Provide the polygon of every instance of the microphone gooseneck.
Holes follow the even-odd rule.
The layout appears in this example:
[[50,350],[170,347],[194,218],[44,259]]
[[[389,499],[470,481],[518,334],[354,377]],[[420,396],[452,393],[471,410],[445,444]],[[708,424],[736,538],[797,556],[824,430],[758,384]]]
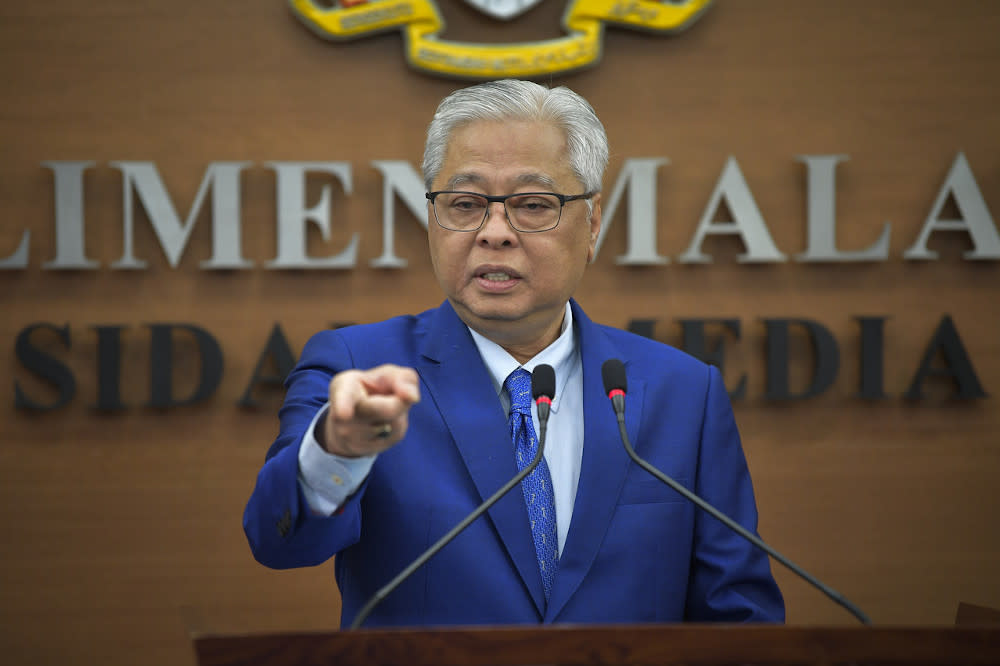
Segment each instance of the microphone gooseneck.
[[629,439],[625,425],[625,409],[624,400],[627,389],[626,375],[623,363],[617,359],[611,359],[602,364],[602,375],[605,390],[611,400],[618,421],[619,431],[626,452],[631,459],[642,468],[748,541],[768,554],[849,612],[864,625],[872,625],[870,618],[855,605],[838,592],[823,583],[774,549],[754,534],[739,524],[637,455]]
[[546,436],[547,424],[552,398],[555,394],[556,383],[554,369],[546,364],[539,364],[532,373],[532,394],[536,403],[539,419],[539,440],[536,455],[528,465],[417,558],[388,583],[377,591],[359,611],[348,629],[353,630],[360,628],[372,611],[390,594],[410,576],[428,561],[513,488],[518,486],[524,478],[534,470],[542,460]]

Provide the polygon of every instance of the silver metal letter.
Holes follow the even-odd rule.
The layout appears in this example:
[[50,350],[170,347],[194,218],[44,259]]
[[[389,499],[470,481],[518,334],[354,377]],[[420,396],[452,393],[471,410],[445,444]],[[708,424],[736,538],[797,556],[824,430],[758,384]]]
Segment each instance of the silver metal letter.
[[796,256],[796,260],[802,262],[854,262],[887,260],[889,251],[890,225],[887,221],[879,238],[873,245],[863,250],[855,251],[839,251],[836,246],[836,165],[849,157],[845,155],[801,155],[796,159],[806,164],[808,177],[807,190],[807,239],[808,245],[806,251]]
[[20,243],[14,253],[4,258],[0,259],[0,270],[6,269],[8,270],[23,269],[27,267],[28,261],[28,254],[30,243],[30,230],[25,230],[22,235]]
[[42,161],[42,166],[52,169],[54,176],[55,204],[55,228],[56,256],[52,261],[44,263],[42,268],[59,270],[80,269],[96,269],[100,263],[85,257],[84,190],[83,176],[86,169],[96,163],[90,161]]
[[270,162],[266,164],[275,170],[277,178],[277,257],[265,265],[270,269],[299,269],[352,268],[356,265],[358,241],[358,233],[353,233],[347,247],[337,255],[320,258],[307,257],[307,222],[312,222],[319,228],[324,240],[330,240],[330,186],[326,185],[322,188],[319,202],[312,208],[305,208],[306,175],[310,172],[321,172],[333,175],[339,180],[347,195],[352,192],[351,167],[349,163],[339,162]]
[[394,230],[395,194],[399,196],[424,229],[427,229],[427,201],[424,195],[424,185],[420,174],[406,161],[384,161],[372,161],[372,166],[383,174],[383,198],[382,203],[383,251],[381,255],[368,263],[374,268],[406,268],[407,260],[397,257],[394,253]]
[[[1000,260],[1000,236],[964,153],[959,152],[938,194],[918,239],[902,256],[906,259],[938,259],[938,252],[927,250],[926,243],[931,232],[937,230],[966,231],[972,239],[974,249],[964,253],[963,258],[971,260]],[[963,219],[942,221],[939,217],[950,193]]]
[[[763,218],[735,158],[729,157],[688,249],[678,258],[681,263],[711,263],[711,257],[700,252],[701,244],[707,234],[739,234],[748,252],[737,256],[739,263],[783,262],[786,258],[776,247]],[[712,223],[712,218],[724,196],[734,221]]]
[[203,268],[216,269],[248,268],[253,264],[241,257],[240,225],[240,173],[249,162],[214,162],[210,164],[202,180],[194,202],[183,224],[161,180],[155,163],[116,161],[109,164],[121,170],[123,177],[123,256],[111,266],[120,269],[140,269],[146,267],[147,261],[136,259],[133,253],[134,237],[133,185],[171,267],[176,268],[184,251],[195,221],[209,189],[213,189],[212,204],[213,226],[213,256],[199,265]]
[[629,189],[627,228],[627,253],[615,258],[618,265],[662,265],[668,263],[668,258],[657,254],[657,232],[656,221],[657,199],[656,177],[658,167],[670,163],[667,158],[632,158],[625,161],[611,194],[602,207],[603,224],[595,246],[595,259],[602,245],[626,187]]

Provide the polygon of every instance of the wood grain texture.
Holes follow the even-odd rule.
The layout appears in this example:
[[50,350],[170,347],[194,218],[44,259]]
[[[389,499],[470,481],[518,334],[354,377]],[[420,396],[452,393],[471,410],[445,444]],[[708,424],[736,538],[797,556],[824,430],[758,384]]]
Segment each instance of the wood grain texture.
[[925,664],[994,664],[1000,657],[1000,630],[941,628],[818,628],[759,626],[606,626],[365,631],[312,634],[196,637],[199,666],[291,666],[405,664],[436,666],[550,664],[622,664],[660,666],[691,664],[717,665],[730,664]]
[[[420,163],[425,126],[439,98],[462,84],[409,70],[396,32],[344,43],[323,42],[298,23],[282,0],[236,3],[52,0],[0,5],[0,215],[0,259],[30,234],[29,268],[0,273],[0,468],[0,651],[12,664],[194,664],[190,633],[321,631],[337,627],[340,610],[331,565],[276,573],[253,562],[240,527],[241,512],[276,426],[280,392],[261,388],[257,410],[237,407],[273,325],[279,323],[296,353],[311,333],[335,323],[372,321],[439,303],[421,226],[397,203],[396,249],[410,266],[394,272],[368,266],[382,251],[382,179],[370,162],[388,158]],[[953,160],[964,151],[996,223],[1000,208],[1000,5],[985,2],[718,0],[696,25],[672,38],[608,28],[599,67],[550,80],[584,93],[603,118],[612,141],[609,190],[627,157],[667,157],[657,184],[658,251],[672,262],[662,267],[626,268],[614,263],[626,246],[624,203],[577,295],[594,320],[625,328],[631,319],[656,319],[656,337],[681,345],[679,318],[726,317],[741,321],[742,338],[727,341],[725,376],[731,386],[745,374],[748,394],[735,408],[755,481],[764,538],[860,605],[879,624],[952,624],[959,601],[1000,608],[1000,492],[1000,264],[963,261],[965,234],[933,234],[938,262],[906,262],[901,255],[918,236]],[[741,243],[709,238],[710,265],[679,265],[728,156],[735,156],[779,250],[792,257],[806,248],[804,154],[847,154],[837,173],[838,245],[845,250],[867,248],[891,224],[889,261],[847,265],[741,265]],[[135,254],[149,263],[146,271],[117,271],[109,266],[122,255],[122,184],[110,160],[154,161],[182,217],[190,207],[210,161],[250,161],[242,180],[243,254],[255,267],[240,272],[198,270],[211,253],[211,228],[203,212],[177,268],[171,268],[142,213],[137,216]],[[353,168],[350,195],[331,179],[310,180],[309,202],[332,186],[332,237],[310,236],[312,256],[335,254],[358,233],[359,265],[351,271],[269,271],[263,265],[276,255],[273,160],[348,162]],[[808,401],[780,405],[765,401],[764,317],[809,318],[827,326],[842,348],[840,375],[827,393]],[[166,412],[148,408],[150,322],[194,323],[211,333],[224,349],[226,373],[212,399]],[[96,271],[44,271],[55,252],[52,178],[46,160],[92,160],[86,179],[86,253],[101,265]],[[76,398],[58,410],[38,415],[14,408],[14,382],[37,400],[51,400],[54,392],[16,361],[17,333],[38,321],[70,326],[71,346],[38,337],[77,378]],[[989,398],[969,403],[951,401],[949,381],[930,380],[924,401],[903,400],[938,321],[950,314]],[[563,3],[548,1],[508,27],[457,3],[441,2],[449,39],[508,41],[557,37]],[[859,315],[886,316],[885,400],[867,404],[858,400]],[[121,325],[124,411],[96,413],[96,325]],[[851,617],[782,570],[776,572],[794,625],[847,624]],[[797,340],[793,386],[807,382],[808,347]],[[177,370],[178,393],[192,390],[197,367],[189,362]]]

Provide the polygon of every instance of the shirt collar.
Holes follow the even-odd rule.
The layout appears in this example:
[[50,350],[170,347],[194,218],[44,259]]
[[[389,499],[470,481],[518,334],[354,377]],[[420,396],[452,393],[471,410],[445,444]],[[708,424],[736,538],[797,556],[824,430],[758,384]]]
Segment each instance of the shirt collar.
[[522,365],[499,345],[473,330],[469,329],[478,350],[493,380],[498,397],[503,390],[503,384],[509,374],[521,366],[531,373],[539,364],[547,364],[553,367],[557,378],[557,390],[552,402],[552,411],[558,411],[562,392],[558,388],[558,378],[567,379],[572,369],[572,362],[577,350],[577,341],[574,331],[572,309],[567,301],[559,337],[552,343]]

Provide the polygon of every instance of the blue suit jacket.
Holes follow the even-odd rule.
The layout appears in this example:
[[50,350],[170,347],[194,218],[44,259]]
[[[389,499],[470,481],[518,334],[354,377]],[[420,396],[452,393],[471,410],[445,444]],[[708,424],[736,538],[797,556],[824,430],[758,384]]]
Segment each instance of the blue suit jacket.
[[[583,361],[585,437],[581,472],[572,520],[549,602],[545,602],[522,492],[510,492],[376,608],[365,626],[398,625],[716,621],[783,621],[783,603],[765,555],[629,461],[620,442],[616,419],[602,385],[600,365],[610,357],[623,360],[629,378],[626,426],[637,453],[754,532],[757,516],[751,483],[726,391],[717,370],[663,344],[591,322],[574,301],[572,305]],[[422,314],[316,334],[305,346],[298,366],[289,377],[279,436],[270,449],[244,514],[244,528],[257,561],[276,569],[320,564],[335,555],[336,579],[342,595],[342,625],[348,625],[366,600],[429,546],[517,473],[504,412],[468,329],[448,303]],[[342,369],[372,367],[386,362],[415,368],[419,375],[422,400],[410,410],[408,434],[398,445],[379,455],[366,482],[333,517],[311,513],[297,482],[298,445],[312,418],[327,399],[329,378]]]

